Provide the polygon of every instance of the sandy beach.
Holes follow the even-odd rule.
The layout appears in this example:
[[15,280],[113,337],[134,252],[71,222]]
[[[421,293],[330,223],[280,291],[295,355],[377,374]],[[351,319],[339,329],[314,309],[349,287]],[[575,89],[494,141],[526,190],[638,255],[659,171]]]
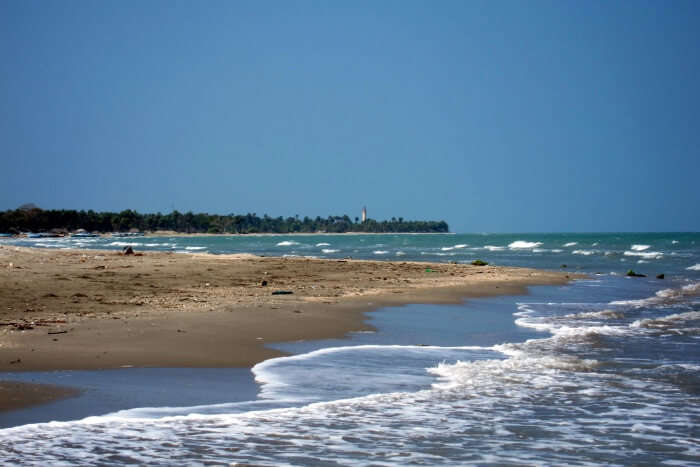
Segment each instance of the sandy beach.
[[[265,347],[265,343],[340,337],[348,332],[369,329],[363,321],[364,312],[378,307],[414,303],[456,303],[470,297],[523,293],[528,285],[564,284],[572,277],[564,273],[528,269],[439,263],[341,260],[148,252],[126,256],[110,250],[52,250],[0,246],[0,371],[27,371],[137,367],[247,367],[281,353]],[[64,394],[51,388],[48,393]],[[6,384],[2,390],[12,391]]]

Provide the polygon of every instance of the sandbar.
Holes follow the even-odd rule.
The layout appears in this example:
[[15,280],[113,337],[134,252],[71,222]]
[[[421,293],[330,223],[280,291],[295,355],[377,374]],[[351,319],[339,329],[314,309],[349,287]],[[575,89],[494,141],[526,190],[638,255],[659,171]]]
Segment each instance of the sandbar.
[[565,284],[576,276],[562,272],[520,268],[420,262],[319,259],[149,252],[131,256],[108,250],[61,250],[0,246],[0,372],[99,369],[130,367],[248,367],[283,353],[264,346],[268,343],[341,337],[349,332],[372,329],[364,321],[364,312],[380,307],[417,303],[459,303],[470,297],[525,294],[528,286]]

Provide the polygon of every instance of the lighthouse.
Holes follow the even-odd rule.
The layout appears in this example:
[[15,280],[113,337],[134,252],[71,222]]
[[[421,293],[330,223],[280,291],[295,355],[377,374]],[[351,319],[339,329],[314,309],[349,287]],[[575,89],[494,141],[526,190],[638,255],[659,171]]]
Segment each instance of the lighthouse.
[[364,206],[362,210],[361,218],[363,223],[367,220],[367,213],[366,206]]

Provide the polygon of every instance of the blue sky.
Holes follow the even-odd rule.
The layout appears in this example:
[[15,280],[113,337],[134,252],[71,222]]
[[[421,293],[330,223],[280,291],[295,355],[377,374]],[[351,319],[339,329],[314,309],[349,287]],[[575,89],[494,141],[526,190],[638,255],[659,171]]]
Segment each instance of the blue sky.
[[260,215],[358,215],[365,204],[371,218],[445,219],[456,232],[599,231],[700,231],[700,2],[490,1],[252,2],[104,1],[4,1],[0,2],[0,155],[0,209],[10,209],[31,201],[44,208],[157,211],[254,212]]

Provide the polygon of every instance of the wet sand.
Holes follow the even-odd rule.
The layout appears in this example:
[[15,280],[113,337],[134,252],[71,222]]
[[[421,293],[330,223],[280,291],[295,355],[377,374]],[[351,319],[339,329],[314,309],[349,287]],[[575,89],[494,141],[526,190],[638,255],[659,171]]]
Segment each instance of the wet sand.
[[515,268],[440,263],[339,260],[148,252],[138,256],[98,250],[50,250],[1,246],[0,251],[0,371],[29,371],[139,367],[248,367],[282,353],[265,347],[265,343],[342,337],[349,332],[370,329],[364,322],[364,312],[380,307],[414,303],[458,303],[469,297],[522,294],[529,285],[565,284],[571,277],[565,273]]
[[81,391],[74,388],[44,384],[40,384],[12,381],[0,381],[0,412],[25,408],[79,395]]

